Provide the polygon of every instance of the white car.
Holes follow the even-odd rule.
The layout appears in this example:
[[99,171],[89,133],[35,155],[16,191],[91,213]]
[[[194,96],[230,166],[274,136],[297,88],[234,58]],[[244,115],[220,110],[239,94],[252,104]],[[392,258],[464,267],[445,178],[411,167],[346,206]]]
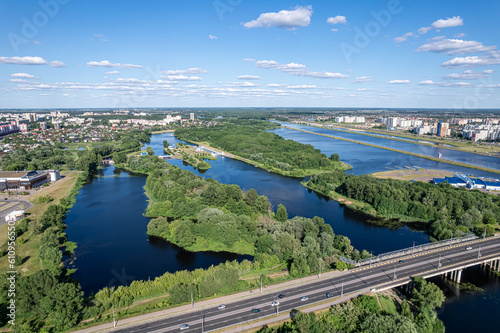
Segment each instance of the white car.
[[225,309],[226,306],[223,304],[221,305],[219,305],[218,308],[219,310],[224,309]]
[[279,305],[279,301],[273,301],[272,303],[271,301],[271,306],[278,306]]
[[180,326],[180,330],[190,329],[189,328],[190,326],[188,324],[184,324]]
[[466,248],[466,250],[471,250],[473,248],[469,246],[469,247]]
[[301,297],[300,300],[300,301],[304,301],[308,300],[308,297],[304,296],[305,297]]

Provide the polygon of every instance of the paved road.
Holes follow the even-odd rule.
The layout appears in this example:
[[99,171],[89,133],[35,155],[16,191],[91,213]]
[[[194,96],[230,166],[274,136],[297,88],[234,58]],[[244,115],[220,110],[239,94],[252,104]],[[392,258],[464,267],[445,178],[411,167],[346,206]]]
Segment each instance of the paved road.
[[13,200],[9,199],[7,200],[0,200],[0,226],[7,223],[5,220],[5,216],[9,214],[11,212],[17,210],[27,210],[35,205],[25,200]]
[[[187,324],[191,327],[183,332],[202,332],[202,317],[203,319],[203,330],[206,332],[254,320],[276,314],[277,310],[281,312],[287,312],[296,308],[327,300],[326,293],[332,293],[336,297],[363,289],[406,280],[411,276],[426,275],[431,271],[437,271],[439,262],[443,271],[470,261],[478,260],[478,252],[480,247],[481,259],[500,256],[500,238],[489,238],[489,239],[470,242],[443,249],[438,249],[428,252],[404,258],[404,262],[400,263],[398,259],[385,263],[348,271],[344,275],[328,279],[320,279],[310,284],[279,291],[286,296],[280,300],[279,308],[271,306],[271,302],[277,299],[278,292],[273,296],[265,295],[232,303],[225,304],[226,308],[218,311],[217,307],[202,309],[195,309],[184,314],[165,318],[157,321],[126,328],[113,330],[113,332],[142,333],[178,332],[181,325]],[[308,297],[307,301],[299,301],[302,296]],[[260,313],[252,313],[251,309],[259,309]],[[393,281],[395,272],[397,276],[397,281]],[[469,246],[473,249],[465,250]]]

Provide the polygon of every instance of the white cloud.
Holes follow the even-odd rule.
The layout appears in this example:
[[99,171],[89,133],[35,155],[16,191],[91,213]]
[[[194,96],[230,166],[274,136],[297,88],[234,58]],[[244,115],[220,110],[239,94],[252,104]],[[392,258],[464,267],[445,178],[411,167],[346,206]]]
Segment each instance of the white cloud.
[[209,34],[209,39],[215,40],[219,38],[218,37],[214,35]]
[[390,84],[407,84],[411,82],[412,81],[406,80],[391,80],[387,82]]
[[250,21],[242,24],[246,28],[270,27],[273,26],[290,30],[294,30],[300,27],[304,27],[309,25],[311,16],[313,12],[311,6],[304,7],[300,6],[296,6],[294,10],[282,10],[277,13],[275,12],[263,13],[255,20]]
[[12,77],[26,79],[39,79],[39,78],[33,75],[26,73],[14,73],[10,75]]
[[470,83],[466,82],[458,82],[454,83],[444,82],[435,82],[431,80],[427,80],[419,82],[419,85],[431,85],[443,87],[467,87],[472,86]]
[[120,72],[118,71],[107,71],[109,72],[105,72],[105,74],[112,75],[120,75]]
[[429,39],[435,41],[441,40],[447,38],[443,35],[439,36],[436,36]]
[[165,77],[167,80],[174,81],[201,81],[202,79],[201,77],[195,76],[177,75],[168,75]]
[[190,69],[180,70],[169,70],[161,72],[164,74],[171,75],[177,75],[196,74],[202,74],[207,73],[209,72],[205,70],[200,68],[188,68]]
[[243,59],[244,61],[255,62],[255,59],[249,58],[245,58]]
[[496,46],[484,46],[481,42],[473,41],[466,41],[458,39],[444,39],[438,41],[420,46],[416,51],[432,52],[439,53],[445,53],[449,55],[462,54],[483,52],[490,51],[496,49]]
[[354,81],[350,83],[360,83],[371,82],[374,80],[370,77],[366,76],[361,76],[363,77],[357,77],[356,76],[355,81]]
[[340,30],[333,28],[332,27],[331,31],[336,32],[338,32]]
[[335,17],[330,17],[327,19],[327,23],[334,24],[332,25],[339,24],[346,24],[347,22],[346,17],[344,16],[337,16]]
[[267,69],[277,69],[285,73],[297,76],[311,77],[316,78],[330,78],[334,79],[347,78],[348,76],[340,73],[328,72],[325,71],[317,72],[312,71],[306,68],[306,66],[302,64],[293,63],[285,64],[281,64],[273,60],[262,60],[256,62],[256,67]]
[[127,64],[115,63],[111,63],[111,62],[107,60],[102,60],[104,61],[96,62],[98,61],[93,61],[87,62],[87,66],[90,67],[96,67],[115,68],[130,69],[143,68],[143,66],[139,65]]
[[421,34],[425,34],[429,31],[432,30],[432,27],[422,27],[418,29],[418,33]]
[[103,42],[109,42],[109,39],[106,38],[104,34],[98,33],[94,34],[93,33],[93,37]]
[[489,76],[489,75],[494,73],[494,71],[492,70],[485,70],[481,72],[476,72],[469,70],[467,70],[461,73],[455,73],[449,74],[444,76],[444,79],[459,80],[474,80],[483,78]]
[[239,78],[237,79],[242,80],[257,80],[262,78],[260,76],[252,75],[241,75],[237,77]]
[[260,85],[254,83],[245,81],[246,82],[233,82],[228,84],[227,86],[230,87],[255,87]]
[[437,29],[461,26],[463,25],[463,19],[459,16],[453,16],[455,17],[444,19],[440,19],[436,21],[431,24],[432,27]]
[[458,57],[452,59],[443,63],[441,66],[450,68],[453,67],[471,67],[489,65],[493,65],[500,64],[500,51],[492,51],[485,55],[478,56]]
[[405,41],[410,37],[414,35],[412,32],[409,32],[399,37],[394,38],[394,40],[396,43],[400,43]]
[[455,38],[460,38],[465,37],[466,34],[464,33],[457,33],[459,34],[455,34],[454,37]]
[[0,57],[0,63],[8,64],[25,65],[47,65],[47,64],[53,67],[66,67],[66,64],[64,62],[58,61],[47,62],[46,60],[40,57],[25,56],[23,57],[13,56],[15,57]]

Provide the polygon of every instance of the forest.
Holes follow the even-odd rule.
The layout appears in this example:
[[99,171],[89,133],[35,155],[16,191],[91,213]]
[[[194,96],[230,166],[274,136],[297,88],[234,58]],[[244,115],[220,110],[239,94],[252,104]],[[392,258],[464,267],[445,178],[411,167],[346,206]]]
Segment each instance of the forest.
[[180,128],[175,131],[175,136],[182,140],[194,142],[206,142],[212,146],[257,163],[260,167],[279,174],[295,177],[302,177],[326,171],[342,170],[342,164],[337,160],[330,158],[311,145],[307,145],[291,140],[287,140],[276,134],[265,131],[279,127],[279,124],[260,120],[245,120],[239,119],[222,121],[215,126],[207,127],[198,127]]
[[456,188],[446,183],[436,185],[422,182],[408,182],[391,179],[378,179],[368,175],[348,175],[342,172],[317,174],[311,178],[303,185],[327,196],[337,193],[348,198],[371,205],[363,209],[367,214],[374,210],[378,217],[389,219],[398,218],[404,220],[420,221],[425,223],[432,238],[439,240],[459,236],[471,232],[482,234],[492,235],[495,230],[495,225],[500,219],[500,209],[497,197],[477,190],[469,190],[465,188]]
[[386,296],[373,296],[363,295],[345,303],[332,306],[327,312],[306,314],[300,311],[292,311],[292,320],[277,327],[271,327],[263,326],[257,333],[298,333],[305,332],[314,333],[335,332],[352,333],[356,332],[371,333],[445,333],[445,328],[441,320],[437,317],[435,309],[441,306],[445,299],[443,292],[435,284],[428,282],[424,279],[417,277],[415,281],[415,288],[410,300],[412,305],[403,299],[401,303]]

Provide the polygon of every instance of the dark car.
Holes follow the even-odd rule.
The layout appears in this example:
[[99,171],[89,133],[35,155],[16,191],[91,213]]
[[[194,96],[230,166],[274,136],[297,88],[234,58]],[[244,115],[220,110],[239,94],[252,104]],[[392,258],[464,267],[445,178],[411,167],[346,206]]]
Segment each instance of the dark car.
[[286,296],[284,294],[280,294],[276,296],[280,299],[282,299]]
[[252,311],[251,309],[252,313],[259,313],[260,311],[260,309],[252,309]]
[[404,260],[401,259],[400,261],[399,259],[399,263],[404,263]]
[[334,296],[333,293],[329,292],[327,294],[326,292],[326,297],[329,298]]

